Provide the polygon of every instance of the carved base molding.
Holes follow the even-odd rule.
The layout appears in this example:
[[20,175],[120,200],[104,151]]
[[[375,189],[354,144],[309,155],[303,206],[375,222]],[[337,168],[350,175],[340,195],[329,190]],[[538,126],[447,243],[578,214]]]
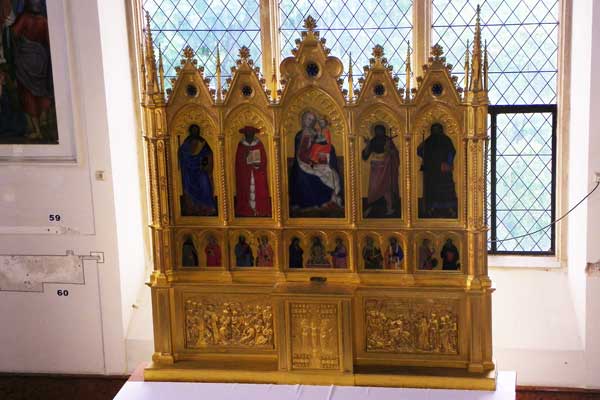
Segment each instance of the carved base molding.
[[482,390],[490,391],[496,389],[496,370],[483,374],[471,374],[459,370],[449,373],[447,369],[436,369],[402,368],[383,370],[379,372],[361,372],[337,374],[324,372],[312,373],[305,373],[290,371],[263,370],[238,363],[238,367],[234,370],[228,367],[220,368],[209,368],[206,362],[181,362],[174,365],[162,365],[154,363],[144,370],[144,380],[149,381],[223,382],[289,384],[322,385],[357,386],[392,387],[400,387],[442,389]]

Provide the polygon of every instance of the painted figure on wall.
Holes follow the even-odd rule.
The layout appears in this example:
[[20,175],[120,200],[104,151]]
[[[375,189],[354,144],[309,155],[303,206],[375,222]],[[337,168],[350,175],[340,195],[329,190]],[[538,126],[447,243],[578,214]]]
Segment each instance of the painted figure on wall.
[[376,245],[374,239],[370,236],[366,236],[366,243],[363,249],[362,254],[364,262],[365,268],[370,270],[375,269],[383,269],[383,257],[380,249]]
[[269,240],[268,236],[264,235],[259,238],[259,243],[257,253],[257,259],[256,266],[272,267],[274,263],[274,252]]
[[431,126],[431,135],[418,146],[417,153],[422,160],[421,170],[423,174],[423,197],[420,201],[419,208],[419,218],[456,218],[458,214],[457,205],[457,198],[453,176],[453,168],[456,151],[451,139],[445,134],[443,125],[436,123]]
[[338,237],[335,240],[335,248],[330,253],[332,261],[333,268],[347,268],[347,261],[348,253],[346,247],[344,246],[344,242],[342,238]]
[[343,183],[338,166],[338,159],[332,140],[332,136],[327,121],[311,111],[307,111],[302,114],[301,121],[301,130],[296,134],[294,142],[294,157],[289,176],[290,217],[344,217],[343,188]]
[[241,267],[250,267],[254,265],[254,259],[252,249],[248,242],[246,241],[246,237],[243,235],[239,235],[237,244],[236,244],[234,249],[236,260],[236,266]]
[[304,252],[300,244],[300,239],[296,237],[293,237],[291,243],[289,247],[289,268],[303,268],[303,254]]
[[238,132],[244,134],[244,138],[238,143],[236,154],[236,162],[235,166],[236,182],[235,213],[237,217],[271,217],[271,205],[269,193],[267,166],[267,155],[264,147],[262,143],[256,136],[261,130],[251,126],[245,126]]
[[0,0],[0,115],[0,144],[58,144],[58,134],[51,63],[49,34],[45,0]]
[[365,146],[361,155],[363,161],[369,161],[370,165],[368,192],[368,197],[363,200],[363,214],[365,218],[400,218],[399,178],[399,170],[400,166],[399,153],[393,141],[394,138],[386,133],[386,127],[381,124],[376,124],[373,129],[374,137],[365,140]]
[[221,266],[221,249],[215,237],[211,235],[207,237],[207,244],[205,247],[206,262],[208,267]]
[[456,271],[460,269],[459,257],[459,253],[457,248],[453,242],[452,239],[448,238],[443,246],[440,254],[442,261],[442,270]]
[[404,257],[404,253],[402,248],[399,243],[397,238],[393,237],[389,237],[389,244],[386,249],[385,254],[385,269],[401,269]]
[[208,143],[200,134],[200,127],[195,124],[189,125],[188,135],[178,149],[179,165],[182,182],[181,214],[184,216],[212,216],[217,215],[216,200],[214,196],[213,169],[213,153]]
[[318,267],[322,268],[331,266],[327,258],[327,254],[321,238],[316,236],[311,239],[310,255],[307,263],[307,267]]
[[199,260],[197,252],[195,245],[191,236],[187,236],[182,246],[182,267],[199,267]]
[[419,247],[419,269],[424,270],[433,270],[438,264],[438,260],[434,257],[435,253],[435,249],[431,240],[425,237]]

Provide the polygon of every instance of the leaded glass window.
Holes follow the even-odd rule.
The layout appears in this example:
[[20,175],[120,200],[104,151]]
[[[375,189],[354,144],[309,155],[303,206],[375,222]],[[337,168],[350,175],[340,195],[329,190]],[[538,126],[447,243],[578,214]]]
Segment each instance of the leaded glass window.
[[222,72],[224,77],[229,76],[231,66],[235,65],[239,49],[243,46],[248,46],[257,66],[261,66],[261,56],[259,0],[143,0],[143,9],[151,15],[151,28],[156,47],[160,46],[163,52],[166,78],[171,78],[175,76],[175,67],[179,65],[183,50],[188,44],[195,51],[199,64],[205,68],[205,77],[211,78],[215,75],[216,49],[219,44],[221,60],[223,67]]
[[362,76],[364,66],[372,56],[372,49],[377,43],[384,47],[389,63],[394,66],[394,72],[399,73],[400,85],[404,86],[405,77],[404,72],[407,46],[412,34],[412,0],[279,0],[280,18],[281,57],[288,57],[295,46],[295,39],[300,37],[303,20],[309,15],[315,18],[320,35],[327,40],[326,46],[330,48],[333,55],[343,60],[347,74],[349,53],[352,53],[354,75],[358,77]]
[[490,62],[489,70],[490,92],[490,135],[492,139],[489,163],[490,169],[488,205],[491,230],[489,250],[493,253],[555,254],[554,228],[549,228],[532,236],[508,241],[502,240],[536,231],[551,223],[554,218],[555,184],[554,180],[557,85],[558,68],[559,0],[432,0],[432,42],[441,44],[445,49],[448,62],[454,65],[453,73],[462,77],[467,40],[472,37],[475,23],[475,12],[478,2],[481,6],[482,36],[487,39]]

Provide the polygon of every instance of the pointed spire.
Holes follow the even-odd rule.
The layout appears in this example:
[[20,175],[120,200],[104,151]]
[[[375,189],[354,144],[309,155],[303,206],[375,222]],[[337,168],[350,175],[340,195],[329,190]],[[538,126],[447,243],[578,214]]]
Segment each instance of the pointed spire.
[[411,65],[411,52],[410,41],[407,41],[407,51],[405,64],[406,72],[406,86],[405,91],[407,101],[409,98],[410,100],[411,86],[411,78],[412,74]]
[[484,90],[488,92],[488,72],[489,68],[488,61],[487,40],[485,40],[484,49],[484,63],[483,67],[484,85]]
[[469,85],[470,61],[469,57],[470,55],[470,47],[469,49],[470,43],[468,39],[467,39],[465,55],[464,74],[464,89],[468,91]]
[[165,85],[164,83],[165,79],[164,70],[163,59],[162,50],[160,44],[159,45],[159,84],[160,82],[159,89],[161,94],[164,94],[165,90]]
[[218,103],[221,102],[222,98],[221,74],[221,63],[219,45],[217,42],[216,57],[216,100]]
[[278,96],[277,98],[278,90],[277,75],[276,64],[276,60],[274,57],[272,60],[272,79],[271,86],[272,84],[271,92],[272,100],[273,102],[277,102]]
[[480,14],[480,5],[477,6],[476,22],[474,40],[473,45],[471,73],[471,80],[469,90],[475,92],[479,91],[483,89],[482,84],[482,60],[481,37]]
[[142,79],[141,88],[142,92],[142,96],[146,95],[147,88],[146,69],[145,56],[144,47],[141,43],[140,45],[141,63],[140,67]]
[[350,51],[349,54],[349,59],[348,80],[348,99],[350,103],[352,103],[354,95],[353,80],[353,72],[352,55]]
[[159,84],[157,74],[156,60],[154,51],[150,20],[150,14],[146,11],[146,25],[145,29],[146,33],[145,38],[146,38],[145,47],[146,61],[145,59],[146,77],[146,94],[150,97],[154,95],[159,93]]

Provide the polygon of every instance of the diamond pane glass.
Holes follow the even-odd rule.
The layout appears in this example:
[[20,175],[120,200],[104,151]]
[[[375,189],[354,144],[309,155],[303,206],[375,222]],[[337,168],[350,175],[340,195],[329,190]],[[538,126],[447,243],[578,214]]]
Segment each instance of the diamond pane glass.
[[489,71],[490,90],[489,95],[491,104],[551,104],[556,102],[557,67],[559,24],[558,17],[560,0],[433,0],[432,14],[432,43],[440,43],[445,49],[448,62],[455,66],[453,73],[462,76],[467,39],[472,41],[477,3],[481,4],[481,15],[482,37],[487,40],[490,60]]
[[[184,48],[188,45],[194,49],[199,66],[205,66],[205,77],[213,79],[215,71],[217,43],[220,49],[223,78],[229,77],[230,67],[235,65],[239,49],[247,45],[257,66],[261,65],[259,0],[143,0],[144,12],[149,12],[151,19],[151,29],[156,47],[161,46],[166,78],[175,77],[175,67],[180,65]],[[168,78],[164,84],[170,85]]]
[[404,73],[407,41],[411,39],[412,29],[412,0],[279,0],[280,18],[281,57],[288,57],[295,46],[295,40],[300,37],[304,20],[309,14],[317,20],[317,27],[321,37],[327,40],[326,46],[331,49],[331,54],[341,59],[344,63],[344,79],[348,68],[349,53],[352,53],[353,71],[356,77],[362,76],[364,65],[368,65],[372,52],[372,48],[377,44],[383,45],[388,62],[394,66],[394,72],[399,73],[400,87],[404,86]]
[[528,234],[551,224],[553,217],[552,203],[553,189],[553,114],[549,112],[531,113],[498,114],[496,121],[496,155],[495,159],[496,173],[496,216],[496,252],[553,252],[552,226],[535,234],[514,240],[502,241],[505,239]]

